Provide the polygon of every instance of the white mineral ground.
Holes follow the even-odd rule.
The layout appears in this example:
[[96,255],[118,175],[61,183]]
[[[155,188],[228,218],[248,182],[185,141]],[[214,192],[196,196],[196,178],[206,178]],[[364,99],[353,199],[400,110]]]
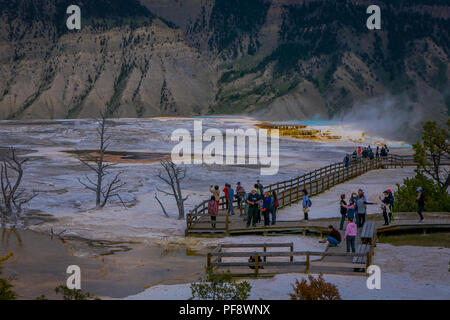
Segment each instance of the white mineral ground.
[[[242,242],[294,242],[295,250],[320,250],[325,246],[318,243],[316,238],[295,236],[269,237],[251,236],[216,239],[184,238],[185,220],[178,220],[174,200],[159,194],[171,218],[165,217],[154,197],[157,188],[165,188],[158,179],[159,163],[137,164],[121,163],[116,169],[124,172],[123,178],[127,183],[126,191],[122,195],[123,201],[135,204],[125,210],[117,200],[100,211],[91,210],[95,196],[83,188],[76,179],[90,173],[73,155],[62,151],[85,150],[95,149],[95,127],[91,121],[81,120],[40,123],[28,123],[0,122],[0,146],[14,145],[18,148],[38,151],[27,155],[31,158],[26,169],[23,185],[40,193],[30,204],[30,208],[53,216],[57,220],[28,227],[33,230],[47,232],[53,228],[54,232],[94,239],[121,241],[139,241],[148,245],[175,246],[185,246],[193,250],[199,250],[223,241]],[[375,262],[380,264],[384,272],[384,289],[378,292],[366,290],[364,277],[332,276],[327,274],[326,279],[337,284],[344,298],[449,298],[448,267],[449,250],[396,247],[381,244],[377,249]],[[321,142],[284,138],[280,138],[280,172],[273,176],[260,176],[260,168],[247,166],[195,165],[188,166],[188,174],[182,185],[184,195],[190,195],[186,204],[186,211],[210,196],[208,185],[242,182],[248,191],[259,177],[264,185],[299,176],[307,172],[334,162],[342,161],[346,153],[351,153],[358,144],[354,143],[355,133],[351,130],[351,135],[338,141]],[[176,143],[170,141],[171,132],[177,128],[185,128],[193,132],[193,119],[174,118],[173,119],[126,119],[114,120],[111,129],[113,151],[169,153]],[[412,168],[372,171],[348,182],[337,186],[312,199],[313,203],[311,218],[338,217],[338,200],[341,193],[349,195],[362,187],[371,201],[376,201],[381,192],[402,182],[405,177],[415,175]],[[253,289],[252,298],[266,298],[285,299],[291,290],[290,284],[301,275],[280,275],[272,279],[252,281]],[[152,287],[136,298],[185,298],[189,296],[189,286],[185,285]],[[254,127],[255,120],[243,118],[203,118],[204,131],[209,128],[230,129]],[[298,204],[278,212],[278,220],[294,220],[303,218]],[[393,153],[411,153],[409,148],[392,148]],[[365,145],[382,139],[365,135]],[[369,212],[377,212],[377,206],[371,206]],[[437,274],[446,275],[445,279],[439,278]]]

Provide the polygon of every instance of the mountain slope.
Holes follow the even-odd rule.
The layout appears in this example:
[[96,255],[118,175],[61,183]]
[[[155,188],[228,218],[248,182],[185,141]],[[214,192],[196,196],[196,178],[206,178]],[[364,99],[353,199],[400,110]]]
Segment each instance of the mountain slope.
[[368,1],[347,0],[334,3],[323,0],[300,1],[290,0],[140,0],[88,0],[78,1],[82,9],[83,27],[81,31],[70,32],[65,29],[66,9],[70,0],[0,0],[0,7],[0,119],[89,117],[106,108],[113,117],[139,117],[161,115],[186,115],[212,113],[246,113],[269,119],[302,119],[316,116],[341,119],[366,109],[386,112],[384,105],[395,109],[402,121],[397,124],[411,129],[402,131],[404,135],[415,134],[420,123],[429,118],[440,119],[447,118],[450,112],[449,61],[450,8],[445,0],[401,0],[394,2],[381,2],[382,30],[367,30],[366,25]]

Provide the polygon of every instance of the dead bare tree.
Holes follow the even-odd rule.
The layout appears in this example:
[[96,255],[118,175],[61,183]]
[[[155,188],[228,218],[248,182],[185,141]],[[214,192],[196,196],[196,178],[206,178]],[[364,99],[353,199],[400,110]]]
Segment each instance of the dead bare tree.
[[112,197],[117,197],[125,207],[119,192],[125,184],[120,178],[121,172],[116,173],[113,178],[106,182],[104,178],[112,173],[109,169],[117,164],[105,162],[105,154],[110,145],[111,135],[108,134],[108,126],[106,112],[101,112],[100,118],[96,119],[97,123],[97,127],[96,131],[99,142],[99,146],[95,153],[84,154],[84,153],[79,154],[78,158],[81,163],[91,170],[95,172],[95,182],[85,174],[85,181],[79,178],[78,181],[87,189],[94,192],[96,195],[96,209],[102,209]]
[[24,173],[24,164],[30,160],[27,158],[20,158],[16,155],[16,151],[14,147],[11,147],[0,164],[0,186],[1,190],[0,211],[2,218],[9,220],[12,219],[16,219],[22,211],[22,206],[32,200],[38,194],[26,192],[26,190],[20,187],[21,185]]
[[[176,202],[178,210],[178,219],[184,219],[184,203],[188,198],[190,196],[183,197],[180,182],[182,180],[186,177],[187,167],[180,167],[171,161],[165,160],[160,162],[163,169],[158,173],[158,178],[167,184],[170,188],[172,192],[168,192],[157,188],[157,190],[165,195],[173,196]],[[159,204],[164,208],[161,203]],[[165,209],[162,210],[165,211]]]

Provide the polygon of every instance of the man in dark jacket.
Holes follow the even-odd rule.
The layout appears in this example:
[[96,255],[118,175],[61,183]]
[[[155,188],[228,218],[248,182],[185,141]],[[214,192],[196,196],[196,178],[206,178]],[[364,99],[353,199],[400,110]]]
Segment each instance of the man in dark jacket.
[[325,239],[318,242],[324,243],[328,242],[330,247],[336,247],[340,244],[341,240],[341,236],[338,230],[337,230],[331,225],[330,224],[328,228],[329,234],[329,236]]
[[249,227],[251,223],[254,228],[256,226],[258,211],[258,204],[259,196],[256,189],[253,189],[251,193],[248,195],[247,200],[248,206],[249,204],[247,219],[247,227]]
[[419,214],[420,218],[419,222],[423,222],[424,220],[423,214],[422,213],[424,209],[425,203],[425,197],[423,191],[423,190],[420,186],[417,190],[417,197],[418,209],[417,213]]

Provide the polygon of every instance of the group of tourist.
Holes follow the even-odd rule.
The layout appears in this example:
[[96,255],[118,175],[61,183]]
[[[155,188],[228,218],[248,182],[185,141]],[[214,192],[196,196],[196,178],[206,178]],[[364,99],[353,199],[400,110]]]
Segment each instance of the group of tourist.
[[[227,212],[227,214],[234,215],[234,202],[236,199],[239,210],[245,210],[246,214],[246,218],[245,219],[247,227],[253,226],[254,227],[263,220],[260,218],[263,217],[264,223],[265,226],[274,225],[276,224],[276,212],[279,205],[277,195],[275,191],[269,192],[265,191],[259,179],[250,193],[247,193],[239,181],[236,185],[236,190],[234,190],[230,184],[226,183],[222,191],[225,199],[225,205]],[[208,202],[208,214],[210,215],[212,227],[216,229],[216,217],[219,211],[220,201],[221,196],[219,187],[217,184],[214,188],[211,184],[209,191],[213,194]]]
[[[370,145],[366,147],[357,146],[359,147],[353,151],[351,158],[354,161],[358,159],[369,159],[371,160],[376,158],[377,159],[388,156],[389,150],[388,146],[385,144],[380,148],[378,145],[375,151],[374,151]],[[350,163],[350,156],[346,155],[344,162],[347,168]]]

